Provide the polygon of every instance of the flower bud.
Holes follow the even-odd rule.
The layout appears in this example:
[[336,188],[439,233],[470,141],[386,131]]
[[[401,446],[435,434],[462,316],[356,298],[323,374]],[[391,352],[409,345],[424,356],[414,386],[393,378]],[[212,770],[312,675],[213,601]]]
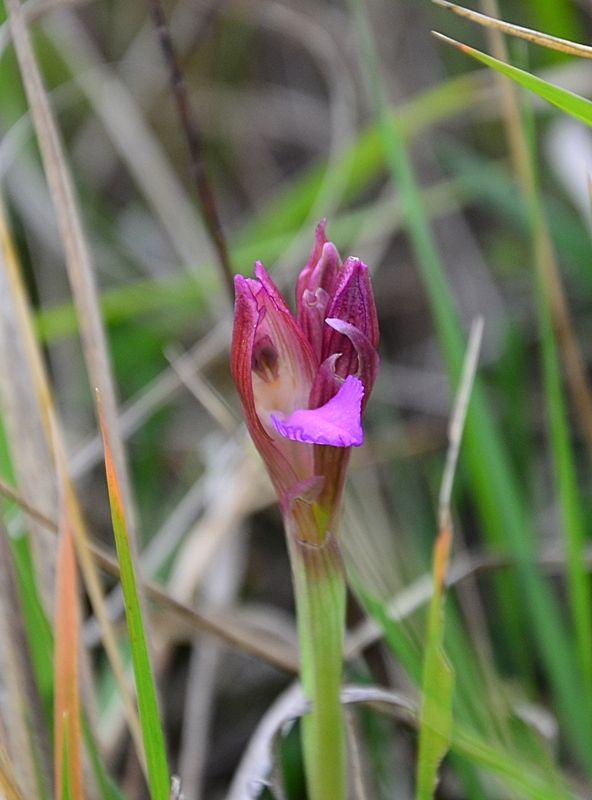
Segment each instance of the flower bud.
[[297,316],[299,324],[310,343],[318,360],[321,361],[324,330],[324,323],[328,306],[331,299],[331,294],[341,267],[341,260],[338,252],[333,243],[327,241],[325,234],[326,221],[324,220],[317,226],[315,246],[308,262],[298,279],[296,296],[297,300]]
[[[379,336],[376,308],[367,265],[358,258],[348,258],[344,263],[327,309],[326,319],[340,321],[356,328],[366,339],[375,352],[378,346]],[[342,377],[364,371],[364,367],[360,364],[358,351],[351,337],[336,325],[330,324],[324,328],[322,359],[339,352],[341,356],[336,365],[337,374]],[[366,387],[368,394],[373,384]]]

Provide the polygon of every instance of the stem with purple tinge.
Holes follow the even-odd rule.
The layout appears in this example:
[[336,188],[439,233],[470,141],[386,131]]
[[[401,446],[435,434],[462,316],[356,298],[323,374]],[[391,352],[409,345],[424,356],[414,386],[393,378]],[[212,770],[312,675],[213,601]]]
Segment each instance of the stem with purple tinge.
[[300,649],[301,681],[305,695],[311,703],[311,711],[302,719],[302,739],[306,777],[309,800],[346,800],[345,728],[340,697],[345,616],[346,585],[342,561],[336,539],[329,533],[320,541],[311,540],[310,532],[300,533],[293,518],[287,518],[286,522],[295,596]]

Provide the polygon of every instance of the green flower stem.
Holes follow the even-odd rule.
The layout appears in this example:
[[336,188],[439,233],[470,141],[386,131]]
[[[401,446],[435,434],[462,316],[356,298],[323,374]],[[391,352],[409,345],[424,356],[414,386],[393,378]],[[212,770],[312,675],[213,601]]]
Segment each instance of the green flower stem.
[[339,550],[334,538],[329,534],[318,544],[300,534],[292,519],[286,522],[294,585],[301,659],[301,680],[304,692],[312,704],[311,712],[302,719],[302,742],[309,800],[346,800],[346,770],[344,721],[340,698],[346,593],[345,576]]

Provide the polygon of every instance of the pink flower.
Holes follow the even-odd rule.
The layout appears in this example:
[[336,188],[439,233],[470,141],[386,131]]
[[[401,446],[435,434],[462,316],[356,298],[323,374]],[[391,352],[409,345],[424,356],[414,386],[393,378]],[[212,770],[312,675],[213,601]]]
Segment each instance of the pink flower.
[[293,316],[282,295],[261,264],[256,265],[255,278],[235,277],[236,303],[231,360],[232,373],[241,399],[249,431],[266,465],[285,510],[294,498],[306,495],[325,509],[325,517],[332,518],[341,494],[350,448],[363,443],[361,416],[375,381],[378,367],[378,326],[375,304],[367,266],[357,258],[348,258],[343,264],[334,245],[326,240],[324,220],[317,226],[315,247],[297,283],[297,319]]

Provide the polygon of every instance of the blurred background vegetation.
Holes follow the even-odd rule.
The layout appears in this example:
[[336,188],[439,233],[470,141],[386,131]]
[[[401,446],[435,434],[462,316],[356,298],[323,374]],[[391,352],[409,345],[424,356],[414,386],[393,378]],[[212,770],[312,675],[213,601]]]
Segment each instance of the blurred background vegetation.
[[[289,296],[322,216],[341,254],[361,256],[372,268],[381,326],[381,371],[366,417],[367,444],[353,458],[344,517],[344,549],[351,586],[346,682],[392,690],[382,707],[370,693],[347,714],[357,798],[412,798],[417,748],[417,708],[439,491],[451,412],[470,325],[480,315],[485,323],[480,363],[456,479],[453,507],[455,535],[446,612],[446,650],[455,673],[452,748],[442,767],[438,798],[562,798],[592,794],[592,615],[590,579],[592,408],[589,392],[592,287],[589,180],[592,138],[586,126],[531,95],[512,93],[494,72],[431,36],[432,29],[504,57],[503,45],[480,27],[424,0],[308,0],[304,2],[176,0],[163,6],[192,111],[200,169],[205,169],[233,270],[247,275],[260,258]],[[0,165],[2,248],[0,259],[0,464],[3,493],[0,652],[0,748],[26,798],[48,797],[39,787],[51,772],[52,632],[55,542],[49,523],[58,521],[64,479],[54,460],[59,439],[92,541],[112,552],[113,538],[93,389],[111,380],[93,329],[93,297],[75,289],[84,271],[75,256],[66,270],[64,230],[38,146],[40,97],[26,95],[14,44],[16,15],[26,22],[63,145],[48,169],[70,168],[105,328],[130,479],[126,502],[142,574],[162,587],[161,598],[147,600],[151,649],[172,772],[181,776],[186,799],[250,796],[228,788],[249,743],[271,746],[274,771],[260,753],[248,764],[252,795],[304,798],[297,736],[288,732],[281,750],[258,725],[278,696],[292,685],[297,661],[290,576],[281,523],[269,484],[245,434],[228,366],[232,300],[192,177],[195,170],[149,3],[126,0],[0,2]],[[88,764],[87,796],[146,798],[146,785],[98,625],[83,580],[81,686],[94,753],[114,783]],[[592,27],[590,8],[574,0],[500,1],[499,15],[511,22],[584,43]],[[588,62],[510,39],[504,59],[574,93],[590,92]],[[130,670],[123,606],[115,578],[100,573],[117,647]],[[47,432],[48,396],[39,390],[41,362],[47,373],[59,431]],[[471,8],[493,14],[495,5],[473,1]],[[73,222],[76,208],[66,201],[64,214]],[[33,324],[38,350],[26,336]]]

